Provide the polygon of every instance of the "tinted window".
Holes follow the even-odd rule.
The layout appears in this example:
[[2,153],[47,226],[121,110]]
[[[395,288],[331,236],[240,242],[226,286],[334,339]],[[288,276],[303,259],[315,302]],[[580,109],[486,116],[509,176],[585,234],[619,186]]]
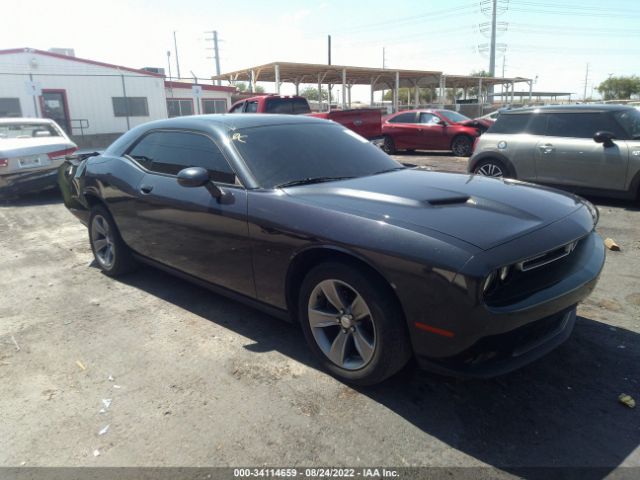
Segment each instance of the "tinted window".
[[300,114],[309,113],[310,109],[306,100],[301,98],[268,98],[266,102],[266,113],[283,114]]
[[21,117],[22,115],[19,98],[0,98],[0,117]]
[[225,113],[227,108],[227,104],[226,100],[222,99],[202,99],[203,114],[208,114]]
[[112,99],[114,114],[117,117],[127,116],[131,117],[136,116],[149,116],[148,106],[146,97],[112,97]]
[[544,135],[546,122],[546,117],[540,114],[501,114],[493,125],[489,129],[489,133],[516,134],[527,133],[537,135]]
[[624,137],[620,137],[618,138],[635,139],[640,139],[640,111],[636,109],[630,109],[626,110],[620,111],[614,113],[614,117],[624,130]]
[[244,102],[242,102],[239,104],[234,106],[230,111],[230,113],[241,113],[244,106]]
[[609,131],[613,133],[617,136],[621,133],[611,118],[607,113],[549,113],[546,135],[551,136],[582,138],[592,138],[597,131]]
[[414,112],[410,112],[408,113],[402,113],[388,120],[389,123],[416,123],[416,113]]
[[243,157],[259,184],[268,189],[287,182],[308,178],[325,177],[359,177],[390,169],[402,167],[401,165],[367,141],[352,131],[338,125],[294,124],[248,128],[233,132],[232,140],[234,145]]
[[436,124],[440,121],[439,117],[433,114],[429,113],[424,113],[424,112],[419,114],[419,123],[422,124]]
[[258,109],[258,102],[256,101],[250,101],[252,102],[247,102],[246,105],[245,113],[256,113]]
[[182,169],[193,166],[202,167],[208,170],[213,180],[228,183],[234,183],[235,175],[217,146],[207,137],[199,134],[183,132],[152,132],[141,139],[128,154],[135,160],[149,170],[161,173],[175,175]]

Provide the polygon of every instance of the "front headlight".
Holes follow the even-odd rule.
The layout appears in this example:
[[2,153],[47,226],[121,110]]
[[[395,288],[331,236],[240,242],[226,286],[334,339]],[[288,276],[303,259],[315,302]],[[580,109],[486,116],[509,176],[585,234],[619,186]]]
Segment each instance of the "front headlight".
[[589,211],[593,219],[594,227],[598,225],[597,224],[599,220],[599,211],[595,205],[594,205],[590,202],[586,200],[582,200],[585,206]]

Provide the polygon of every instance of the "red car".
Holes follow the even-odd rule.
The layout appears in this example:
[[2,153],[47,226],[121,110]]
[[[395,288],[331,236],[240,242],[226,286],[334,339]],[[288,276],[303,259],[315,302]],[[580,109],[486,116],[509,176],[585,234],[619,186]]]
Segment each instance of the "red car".
[[434,109],[423,109],[402,111],[383,118],[382,129],[384,140],[383,150],[389,154],[393,154],[398,150],[451,150],[455,156],[468,156],[472,154],[474,141],[478,136],[489,128],[489,122],[474,120],[454,111]]

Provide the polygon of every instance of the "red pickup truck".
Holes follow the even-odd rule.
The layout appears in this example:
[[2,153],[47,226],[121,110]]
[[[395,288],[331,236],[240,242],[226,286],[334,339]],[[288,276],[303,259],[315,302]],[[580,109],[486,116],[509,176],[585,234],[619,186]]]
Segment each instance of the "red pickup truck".
[[380,110],[374,109],[363,109],[335,110],[328,112],[312,113],[309,105],[305,97],[295,96],[271,95],[264,95],[248,98],[237,102],[230,108],[229,113],[262,113],[285,114],[304,114],[337,122],[354,131],[363,137],[373,141],[382,141],[382,133],[381,129],[382,117]]

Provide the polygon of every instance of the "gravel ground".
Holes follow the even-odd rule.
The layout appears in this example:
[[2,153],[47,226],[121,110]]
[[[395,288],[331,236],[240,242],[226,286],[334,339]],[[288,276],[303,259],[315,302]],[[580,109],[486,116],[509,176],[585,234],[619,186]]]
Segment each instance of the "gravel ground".
[[[572,337],[552,354],[519,371],[490,381],[460,381],[419,371],[413,364],[391,380],[373,388],[353,389],[317,370],[298,328],[148,267],[118,281],[106,277],[94,266],[85,228],[65,209],[57,193],[29,196],[0,208],[0,466],[226,466],[231,465],[310,466],[467,466],[490,465],[512,473],[522,466],[602,466],[607,471],[620,466],[640,466],[640,409],[630,409],[617,402],[622,392],[640,399],[640,214],[637,204],[596,200],[601,212],[600,233],[619,242],[621,252],[610,252],[598,288],[579,309],[580,317]],[[464,171],[466,160],[443,155],[413,155],[396,158],[441,170]]]

